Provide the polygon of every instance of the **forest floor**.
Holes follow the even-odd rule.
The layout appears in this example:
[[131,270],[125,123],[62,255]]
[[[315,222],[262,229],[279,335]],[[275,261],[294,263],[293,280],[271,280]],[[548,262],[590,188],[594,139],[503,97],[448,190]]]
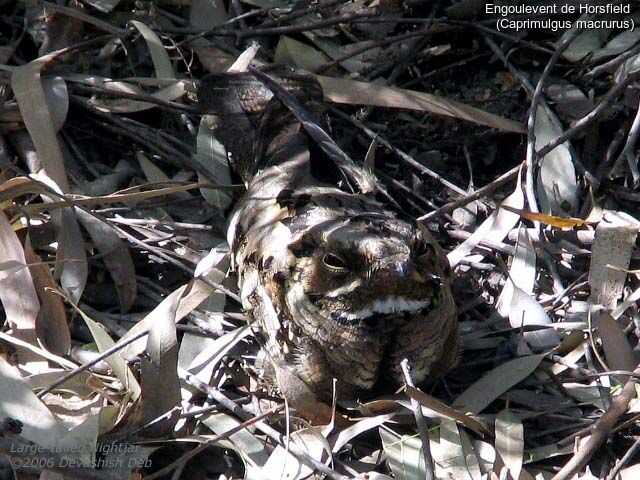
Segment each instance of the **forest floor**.
[[[24,2],[0,1],[0,298],[6,318],[0,329],[0,478],[42,478],[47,470],[70,478],[381,479],[640,479],[639,333],[640,255],[636,247],[640,223],[638,140],[640,127],[640,9],[632,2],[512,2],[502,9],[484,1],[367,0],[298,2],[283,0],[203,0]],[[258,347],[240,307],[226,241],[227,218],[244,187],[230,167],[197,100],[198,81],[208,73],[284,64],[313,73],[322,86],[331,136],[356,163],[365,162],[401,207],[429,229],[449,253],[463,342],[459,365],[428,390],[410,387],[337,407],[336,420],[328,425],[310,425],[265,388],[255,366]]]

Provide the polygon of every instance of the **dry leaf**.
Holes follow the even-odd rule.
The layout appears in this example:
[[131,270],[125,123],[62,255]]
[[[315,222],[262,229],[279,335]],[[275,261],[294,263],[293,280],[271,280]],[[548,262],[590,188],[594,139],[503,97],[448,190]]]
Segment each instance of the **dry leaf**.
[[141,360],[141,370],[140,375],[143,399],[142,404],[142,421],[144,425],[153,423],[145,429],[145,435],[153,437],[161,437],[171,434],[178,420],[178,411],[174,410],[171,415],[165,416],[174,409],[181,401],[179,380],[177,371],[178,347],[176,329],[176,314],[181,297],[175,297],[174,302],[161,302],[162,308],[155,310],[154,320],[147,336],[146,354]]
[[[565,141],[539,160],[537,188],[541,209],[544,213],[556,215],[575,214],[578,204],[577,182],[572,148],[569,143]],[[562,126],[553,112],[544,106],[538,106],[534,129],[535,137],[535,149],[539,150],[564,133]]]
[[606,57],[615,56],[627,51],[636,45],[640,38],[640,31],[634,29],[629,30],[625,30],[616,35],[610,40],[609,40],[605,46],[593,52],[590,60],[592,63]]
[[480,476],[472,476],[466,462],[466,455],[463,449],[459,431],[456,422],[452,420],[445,420],[441,423],[440,430],[440,445],[443,457],[441,466],[445,473],[445,478],[454,478],[457,480],[480,480]]
[[64,192],[69,191],[69,185],[67,180],[62,151],[56,135],[54,116],[51,113],[41,78],[41,71],[44,66],[60,55],[60,50],[41,57],[27,64],[15,68],[12,73],[11,80],[11,85],[26,127],[30,135],[43,167],[47,174]]
[[175,79],[176,77],[171,61],[160,39],[155,32],[143,23],[133,19],[130,23],[139,31],[147,44],[154,67],[157,79]]
[[623,221],[611,215],[607,215],[604,220],[598,224],[592,249],[589,277],[589,284],[591,288],[590,304],[595,305],[602,305],[608,309],[614,309],[621,294],[627,276],[624,270],[628,268],[637,235],[637,226]]
[[[420,439],[413,435],[400,435],[386,427],[380,427],[378,431],[381,438],[384,450],[387,456],[387,462],[396,480],[411,480],[421,478],[425,478],[424,456],[422,452]],[[435,442],[431,441],[432,447],[432,453],[434,452],[433,445]]]
[[[36,324],[40,306],[32,277],[29,269],[21,269],[11,274],[0,272],[0,298],[8,323],[12,329],[15,337],[37,347],[36,330]],[[16,262],[23,265],[27,263],[24,250],[4,212],[0,210],[0,262]],[[39,367],[34,363],[33,368],[40,368],[47,364],[42,365],[42,359],[25,350],[19,350],[18,352],[21,363],[39,362]]]
[[[294,457],[288,453],[287,449],[281,445],[278,445],[269,458],[262,470],[264,478],[284,478],[294,480],[301,480],[309,477],[313,474],[313,470],[301,463]],[[321,429],[318,427],[310,427],[290,433],[290,441],[294,442],[300,447],[305,450],[308,455],[319,461],[323,461],[326,456],[332,454],[326,441],[321,434]]]
[[136,272],[130,252],[126,244],[120,239],[111,225],[83,210],[77,209],[76,212],[80,221],[89,234],[100,253],[103,261],[108,270],[119,298],[121,312],[128,312],[135,301],[137,290]]
[[25,257],[29,265],[35,289],[40,300],[41,307],[37,318],[36,329],[38,337],[48,350],[58,355],[68,355],[71,348],[71,339],[65,307],[61,296],[55,293],[58,287],[53,280],[49,268],[41,263],[40,257],[36,255],[31,247],[28,237],[25,246]]
[[203,30],[209,30],[221,25],[227,20],[228,16],[225,6],[225,2],[217,0],[192,0],[188,3],[190,4],[189,15],[189,23],[194,27]]
[[[621,326],[611,315],[605,312],[601,312],[598,316],[598,332],[601,339],[606,361],[609,368],[613,370],[620,370],[632,372],[635,370],[637,364],[634,353]],[[629,376],[619,375],[615,377],[624,385],[629,378]]]
[[[124,359],[119,353],[115,353],[106,358],[105,360],[113,370],[114,374],[131,393],[132,400],[135,401],[141,395],[141,388],[132,372]],[[109,334],[105,331],[104,327],[90,318],[80,309],[76,305],[71,304],[83,319],[89,329],[97,347],[100,352],[107,350],[115,345]]]
[[453,403],[453,407],[464,412],[479,413],[501,395],[509,389],[533,373],[545,356],[544,354],[520,357],[502,364],[487,373],[481,378],[465,390]]
[[481,435],[491,435],[491,431],[482,421],[450,407],[431,396],[411,386],[405,386],[405,390],[408,396],[418,401],[423,406],[437,413],[442,417],[454,420]]
[[526,131],[522,124],[455,101],[422,92],[383,86],[365,82],[321,76],[316,76],[322,87],[326,100],[338,103],[356,105],[365,105],[407,109],[427,112],[468,121],[510,132],[522,133]]
[[359,435],[383,424],[395,416],[395,413],[389,413],[387,414],[377,415],[365,418],[356,422],[352,425],[339,432],[331,441],[332,447],[332,451],[337,454],[343,446]]
[[[121,341],[125,340],[142,332],[150,329],[154,321],[156,313],[164,310],[166,304],[172,304],[180,299],[179,305],[175,317],[175,321],[179,321],[187,315],[208,297],[215,290],[211,286],[200,280],[196,280],[191,284],[187,284],[182,286],[175,290],[162,301],[158,306],[135,325],[121,338]],[[124,348],[121,354],[123,358],[131,358],[140,355],[144,350],[146,346],[146,340],[144,337],[135,341]]]
[[292,65],[310,72],[314,72],[330,60],[324,54],[313,47],[285,35],[281,35],[275,52],[274,63],[286,65]]
[[558,228],[575,228],[575,227],[591,225],[597,223],[572,217],[567,218],[544,214],[531,212],[503,205],[502,208],[517,214],[524,219],[531,221],[535,221]]
[[510,409],[507,408],[498,413],[495,424],[496,438],[496,449],[506,467],[508,467],[512,479],[518,480],[522,470],[524,447],[524,430],[522,422]]
[[66,430],[50,411],[36,396],[32,391],[28,383],[21,376],[17,368],[9,365],[4,358],[0,355],[0,418],[10,418],[22,422],[23,426],[21,434],[25,439],[47,448],[54,448]]
[[[262,440],[256,437],[252,432],[245,428],[229,436],[228,440],[231,444],[231,448],[239,454],[245,461],[247,465],[251,465],[256,470],[261,468],[267,463],[269,456],[264,444]],[[219,435],[238,427],[242,423],[234,417],[225,413],[219,412],[206,415],[201,422],[208,427],[214,434]]]
[[[519,216],[502,208],[499,208],[492,213],[474,232],[468,239],[447,254],[449,264],[453,269],[463,259],[484,239],[490,240],[496,242],[502,241],[519,221]],[[520,209],[524,206],[524,195],[522,191],[520,176],[519,174],[516,187],[512,193],[503,201],[501,206],[507,206]],[[472,255],[469,259],[471,261],[480,261],[485,257],[482,253]]]
[[[226,148],[218,140],[215,136],[210,120],[207,115],[203,115],[198,129],[197,140],[197,153],[194,161],[221,185],[231,185],[231,173]],[[201,193],[207,202],[217,208],[224,209],[230,205],[232,198],[230,192],[222,190],[201,189]],[[203,180],[198,172],[199,181]]]
[[[562,52],[562,56],[567,60],[571,62],[577,62],[600,48],[610,33],[610,29],[604,28],[599,29],[586,29],[576,37],[566,49]],[[556,44],[561,45],[568,36],[573,34],[575,27],[565,31],[561,37],[557,40]],[[585,20],[587,15],[583,15],[577,20]]]

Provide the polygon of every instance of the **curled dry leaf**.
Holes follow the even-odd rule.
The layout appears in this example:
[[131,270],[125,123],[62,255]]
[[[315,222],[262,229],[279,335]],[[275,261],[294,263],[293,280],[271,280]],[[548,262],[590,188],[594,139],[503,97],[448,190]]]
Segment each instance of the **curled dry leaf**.
[[[483,472],[487,470],[486,465],[488,462],[484,459],[468,433],[463,429],[462,429],[457,426],[461,444],[467,469],[471,477],[475,480],[479,480],[482,478]],[[481,445],[487,445],[484,441]],[[480,468],[482,464],[484,468]],[[486,450],[492,450],[491,448]]]
[[[193,334],[186,332],[183,336],[180,346],[178,361],[178,365],[183,368],[203,382],[208,382],[219,363],[227,353],[251,332],[247,324],[224,334],[217,338]],[[209,276],[211,280],[219,283],[223,281],[229,264],[228,246],[224,241],[200,261],[196,267],[194,274],[196,278]],[[216,329],[222,320],[226,298],[224,293],[218,292],[213,292],[201,305],[206,313],[205,320],[212,329]],[[193,393],[187,389],[183,389],[182,396],[184,401],[188,401]]]
[[336,436],[331,439],[332,448],[332,452],[337,453],[341,450],[341,448],[354,438],[363,433],[380,426],[395,416],[395,413],[390,413],[368,417],[358,421],[352,425],[339,432]]
[[[180,349],[180,358],[179,365],[183,368],[203,381],[208,381],[211,377],[212,373],[219,363],[229,352],[234,347],[252,333],[249,325],[244,325],[221,336],[215,339],[194,335],[189,340],[185,345],[185,339],[181,342]],[[207,342],[200,342],[196,343],[196,339],[211,340]],[[187,365],[183,364],[190,360]],[[189,350],[192,358],[189,356]]]
[[[536,275],[536,254],[532,243],[527,233],[527,229],[521,226],[518,237],[515,254],[509,272],[509,277],[497,302],[499,314],[509,317],[509,324],[514,328],[519,328],[531,326],[546,326],[551,324],[551,320],[542,306],[533,298]],[[527,331],[523,332],[523,338],[532,350],[539,351],[556,346],[561,342],[559,336],[552,328],[533,331]]]
[[112,11],[120,2],[120,0],[85,0],[84,4],[86,3],[92,6],[98,10],[104,13],[108,13]]
[[624,81],[627,77],[633,73],[637,72],[640,68],[640,54],[635,54],[620,64],[616,71],[614,76],[615,82],[619,84]]
[[[134,100],[127,98],[117,98],[115,99],[92,99],[88,101],[97,109],[104,112],[123,113],[133,113],[148,110],[154,108],[158,108],[156,104],[138,100]],[[174,101],[184,96],[187,90],[186,85],[184,81],[178,81],[149,94],[149,95],[157,100],[170,101]],[[121,91],[143,95],[146,93],[133,85],[122,82],[107,82],[104,87],[116,91]]]
[[[526,230],[522,224],[518,230],[518,234],[515,253],[509,271],[509,276],[497,301],[497,311],[504,317],[508,317],[513,303],[514,291],[514,287],[518,287],[525,294],[532,294],[535,285],[536,271],[536,254],[530,239],[527,234]],[[521,318],[520,320],[510,326],[517,328],[521,326]],[[511,211],[517,210],[507,206],[501,207]]]
[[227,72],[245,72],[253,61],[259,50],[260,46],[257,42],[252,42],[236,59],[233,63],[227,70]]
[[640,39],[640,32],[637,28],[630,30],[625,30],[614,36],[608,41],[606,45],[599,49],[594,51],[590,59],[591,62],[596,62],[601,59],[613,56],[616,56],[632,48]]
[[[69,187],[62,152],[56,133],[54,118],[51,112],[41,77],[42,68],[65,51],[59,50],[43,56],[27,64],[14,69],[11,78],[11,84],[24,121],[42,166],[41,170],[33,173],[38,175],[41,181],[45,181],[50,186],[55,186],[60,192],[69,192]],[[73,213],[65,210],[61,215],[55,215],[60,231],[57,259],[62,267],[61,281],[64,288],[68,290],[77,302],[83,291],[87,276],[86,258],[82,237]],[[73,259],[76,263],[64,263]]]
[[[88,267],[85,249],[85,243],[73,208],[64,208],[60,210],[51,209],[51,219],[59,234],[58,241],[59,245],[56,251],[56,270],[53,278],[60,278],[61,285],[71,296],[72,300],[77,303],[83,292],[87,281],[88,273]],[[63,193],[55,182],[47,174],[43,169],[31,176],[37,181],[41,183],[59,196]],[[45,208],[51,205],[56,197],[51,196],[47,193],[41,195],[45,203]]]
[[[551,321],[544,309],[532,296],[516,286],[513,295],[509,311],[509,322],[515,328],[521,328],[527,326],[552,326]],[[557,346],[560,342],[560,338],[556,331],[552,328],[545,328],[531,331],[526,331],[522,334],[524,339],[533,351],[537,352]]]
[[635,290],[624,299],[624,301],[617,305],[615,309],[611,312],[611,316],[615,319],[619,318],[627,309],[636,304],[637,301],[640,300],[640,288],[638,288]]
[[56,135],[54,116],[51,112],[41,77],[41,71],[44,66],[55,59],[62,52],[58,51],[43,56],[27,64],[14,69],[11,78],[11,85],[26,127],[30,135],[43,167],[53,181],[64,191],[69,191],[69,185],[67,180],[62,151]]
[[[153,183],[167,183],[171,182],[171,178],[149,158],[141,149],[136,152],[136,157],[148,182]],[[178,192],[173,195],[173,197],[184,201],[190,199],[191,197],[188,192]],[[167,213],[163,209],[163,214],[170,218]]]
[[563,80],[559,79],[550,84],[547,90],[547,95],[550,100],[554,102],[557,109],[560,113],[572,120],[577,120],[588,114],[594,107],[594,101],[588,97],[575,85]]
[[373,42],[368,40],[345,45],[344,46],[332,40],[324,38],[312,31],[303,32],[305,37],[315,44],[323,53],[329,56],[332,60],[336,60],[350,53],[363,48],[363,47],[371,45],[371,49],[341,61],[340,65],[351,73],[360,72],[372,64],[367,60],[381,51],[373,46]]

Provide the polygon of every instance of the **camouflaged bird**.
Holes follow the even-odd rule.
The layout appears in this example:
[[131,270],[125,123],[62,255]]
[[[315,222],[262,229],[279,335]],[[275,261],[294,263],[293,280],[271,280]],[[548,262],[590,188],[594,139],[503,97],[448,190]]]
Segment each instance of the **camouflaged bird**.
[[204,112],[216,114],[216,137],[226,146],[231,163],[249,186],[230,217],[228,236],[244,309],[261,329],[270,359],[276,364],[276,384],[286,391],[278,371],[288,369],[319,399],[331,401],[334,377],[339,398],[355,398],[378,385],[398,385],[403,382],[400,362],[407,357],[416,384],[445,372],[455,363],[458,352],[458,331],[447,260],[438,244],[424,228],[392,206],[370,173],[347,158],[331,140],[310,113],[322,115],[322,89],[311,75],[282,68],[265,78],[260,72],[211,75],[203,79],[198,95]]

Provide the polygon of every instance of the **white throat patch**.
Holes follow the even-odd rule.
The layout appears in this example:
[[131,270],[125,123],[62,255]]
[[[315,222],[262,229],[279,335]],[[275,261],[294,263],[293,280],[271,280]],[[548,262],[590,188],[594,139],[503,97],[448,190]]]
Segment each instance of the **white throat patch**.
[[411,313],[429,307],[431,303],[429,299],[423,300],[414,300],[401,297],[387,297],[385,298],[376,300],[369,306],[362,309],[346,313],[341,316],[344,320],[351,321],[365,319],[375,314]]

